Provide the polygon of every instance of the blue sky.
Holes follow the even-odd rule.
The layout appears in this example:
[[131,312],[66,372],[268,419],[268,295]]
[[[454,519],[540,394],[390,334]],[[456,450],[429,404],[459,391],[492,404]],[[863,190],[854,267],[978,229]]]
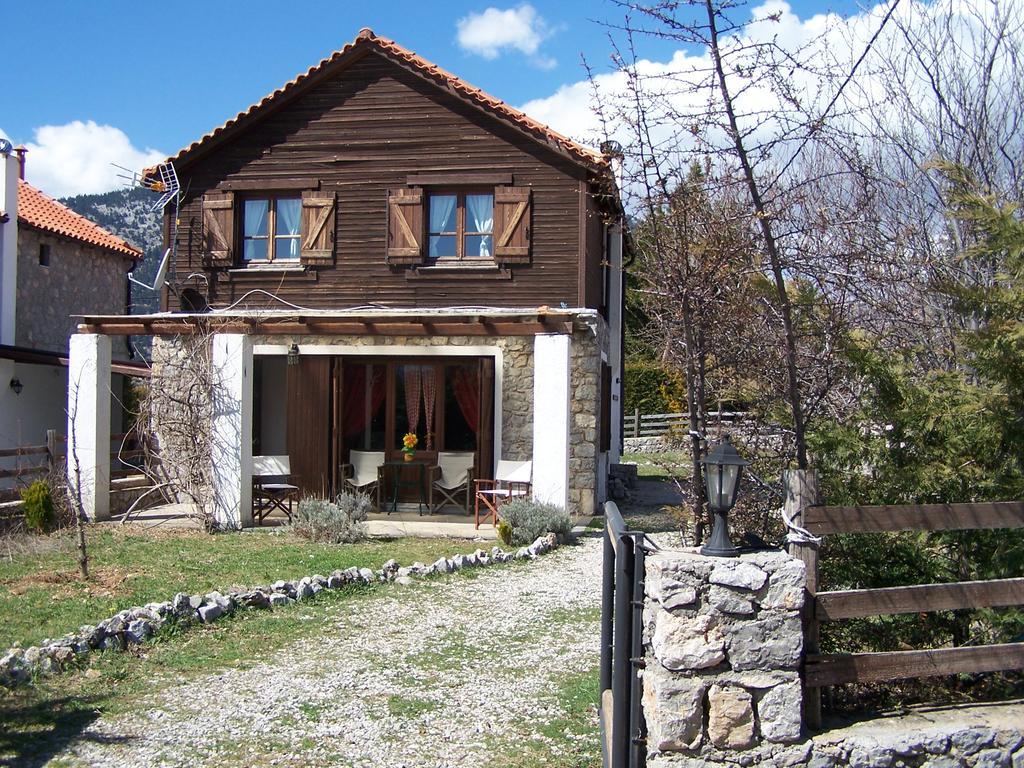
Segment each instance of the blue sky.
[[[111,186],[90,170],[116,156],[132,167],[158,154],[173,153],[351,40],[366,25],[517,107],[546,97],[585,78],[580,61],[584,54],[599,72],[610,69],[608,31],[600,22],[621,23],[622,8],[603,0],[519,3],[487,2],[351,2],[316,0],[288,3],[251,0],[245,3],[183,0],[167,3],[106,1],[84,2],[45,2],[14,2],[4,8],[3,100],[0,104],[0,133],[30,145],[29,179],[54,195]],[[836,0],[828,5],[794,0],[788,4],[801,20],[830,9],[845,15],[857,11],[854,3]],[[643,56],[668,61],[677,47],[666,41],[644,41]],[[43,126],[66,128],[39,133]]]

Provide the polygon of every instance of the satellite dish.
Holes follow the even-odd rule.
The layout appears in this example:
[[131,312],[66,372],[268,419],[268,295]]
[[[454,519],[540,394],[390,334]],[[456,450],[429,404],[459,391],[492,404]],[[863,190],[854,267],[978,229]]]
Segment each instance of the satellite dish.
[[130,273],[128,276],[129,281],[146,289],[155,292],[162,290],[165,280],[169,262],[170,250],[169,247],[165,252],[157,272],[152,285],[148,285],[136,279]]
[[193,288],[184,288],[180,294],[180,307],[181,311],[189,313],[204,313],[209,311],[209,306],[205,297],[197,290]]

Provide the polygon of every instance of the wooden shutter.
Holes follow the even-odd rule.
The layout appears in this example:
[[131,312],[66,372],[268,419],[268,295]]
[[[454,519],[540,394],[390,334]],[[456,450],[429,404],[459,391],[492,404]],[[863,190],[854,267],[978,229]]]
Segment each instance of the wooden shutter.
[[530,263],[531,212],[531,189],[527,187],[496,187],[494,201],[495,260],[501,263]]
[[424,199],[423,190],[417,189],[400,188],[388,191],[388,228],[387,259],[390,264],[417,264],[422,262],[424,250]]
[[333,192],[313,191],[303,191],[302,196],[302,205],[300,234],[301,240],[300,259],[303,264],[331,264],[333,260],[335,235],[335,196]]
[[231,266],[234,262],[234,194],[230,192],[207,192],[203,198],[203,215],[204,261],[212,266]]

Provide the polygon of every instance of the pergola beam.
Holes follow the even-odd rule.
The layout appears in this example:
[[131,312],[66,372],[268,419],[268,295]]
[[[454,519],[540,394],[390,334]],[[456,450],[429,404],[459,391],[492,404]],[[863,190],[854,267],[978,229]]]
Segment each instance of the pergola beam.
[[533,314],[522,316],[405,316],[401,315],[354,317],[350,315],[305,315],[274,318],[196,315],[135,318],[124,316],[83,316],[77,330],[81,333],[95,333],[104,335],[189,335],[208,332],[257,334],[266,336],[333,335],[421,336],[442,335],[490,336],[527,336],[552,333],[571,334],[573,329],[572,315],[568,313],[548,314]]

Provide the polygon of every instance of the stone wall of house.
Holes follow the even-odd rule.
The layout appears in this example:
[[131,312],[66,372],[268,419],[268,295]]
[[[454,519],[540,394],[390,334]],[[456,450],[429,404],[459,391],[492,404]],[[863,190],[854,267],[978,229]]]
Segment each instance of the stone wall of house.
[[[18,233],[18,270],[16,312],[16,345],[48,351],[68,351],[68,337],[77,329],[70,314],[125,314],[126,308],[127,274],[133,266],[132,259],[28,227],[21,227]],[[128,351],[126,337],[113,337],[112,354],[115,359],[127,359]],[[40,246],[49,246],[49,266],[39,264]]]
[[162,464],[157,470],[164,481],[170,482],[170,487],[179,502],[203,505],[211,498],[212,480],[209,450],[210,440],[210,394],[212,387],[211,353],[209,339],[202,336],[177,336],[173,337],[154,337],[152,348],[152,369],[145,400],[141,406],[142,412],[150,418],[149,428],[158,441]]
[[602,344],[601,334],[607,332],[604,322],[599,320],[597,327],[587,331],[578,331],[574,334],[571,352],[571,406],[569,474],[569,501],[570,511],[575,514],[589,515],[595,512],[597,501],[595,484],[599,449],[601,349],[607,349]]
[[[412,336],[265,336],[253,335],[253,345],[288,346],[292,344],[364,347],[446,347],[486,346],[501,349],[502,381],[501,458],[514,460],[531,459],[533,447],[534,336],[442,336],[434,337]],[[604,326],[602,321],[597,327],[578,329],[573,336],[571,350],[571,370],[569,488],[570,514],[593,514],[595,499],[598,440],[601,332]],[[153,345],[154,376],[160,380],[180,366],[184,350],[181,339],[156,338]],[[171,386],[163,390],[169,400],[185,395]],[[188,396],[196,395],[193,388]]]

